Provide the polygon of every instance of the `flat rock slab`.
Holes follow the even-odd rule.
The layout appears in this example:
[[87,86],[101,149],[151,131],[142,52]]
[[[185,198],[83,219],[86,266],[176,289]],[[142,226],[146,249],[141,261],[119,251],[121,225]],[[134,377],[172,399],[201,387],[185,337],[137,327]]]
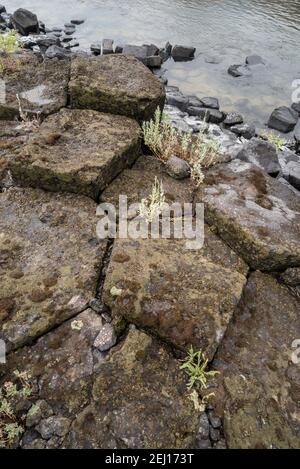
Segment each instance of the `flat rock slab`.
[[165,99],[165,93],[164,88],[159,81],[140,61],[133,57],[124,55],[117,54],[115,55],[108,55],[92,58],[78,55],[71,60],[71,79],[69,85],[69,90],[72,107],[77,108],[93,109],[99,111],[123,115],[134,118],[140,122],[151,119],[158,106],[163,107]]
[[219,389],[213,400],[219,408],[220,416],[223,411],[225,437],[229,448],[298,448],[300,441],[300,415],[299,410],[300,388],[300,373],[299,364],[293,364],[292,355],[295,350],[292,345],[295,340],[300,337],[300,305],[296,298],[290,294],[286,287],[277,283],[271,276],[257,272],[251,275],[235,318],[229,327],[224,341],[221,347],[214,365],[221,373],[217,378],[220,384]]
[[19,115],[19,104],[17,100],[17,94],[20,100],[23,111],[36,113],[39,112],[45,115],[55,112],[67,105],[67,90],[70,71],[70,60],[45,60],[42,64],[34,54],[25,52],[21,54],[11,54],[5,57],[1,57],[0,79],[5,80],[6,86],[6,102],[0,104],[0,119],[9,119],[15,116]]
[[226,242],[254,269],[274,271],[300,265],[300,199],[287,188],[287,187],[271,177],[254,165],[239,160],[235,160],[227,165],[221,165],[208,172],[204,184],[200,189],[195,199],[198,202],[202,201],[205,205],[205,216],[208,223],[216,228],[219,235]]
[[106,246],[105,242],[99,243],[96,238],[96,204],[87,198],[68,195],[54,194],[32,189],[10,189],[0,195],[0,316],[1,330],[0,337],[5,340],[8,349],[16,348],[30,342],[51,328],[85,308],[91,298],[95,296],[99,270]]
[[152,156],[146,156],[142,155],[136,162],[131,169],[124,170],[104,191],[101,195],[101,201],[111,203],[117,207],[119,204],[119,195],[126,195],[128,199],[128,204],[140,203],[142,199],[146,198],[151,194],[156,177],[162,184],[166,203],[170,204],[177,203],[193,203],[194,186],[190,180],[176,180],[165,173],[164,164]]
[[122,328],[124,319],[154,333],[161,338],[181,350],[187,349],[192,344],[197,350],[202,349],[210,360],[213,356],[223,337],[234,310],[241,296],[246,279],[247,268],[241,260],[207,228],[205,236],[205,244],[202,249],[195,251],[186,249],[185,240],[163,239],[130,240],[118,239],[115,243],[104,286],[103,302],[110,307],[117,330]]
[[[143,333],[132,328],[123,342],[110,351],[106,358],[93,347],[94,341],[102,326],[101,317],[89,309],[43,337],[33,347],[26,347],[10,355],[2,381],[14,380],[13,370],[26,371],[31,374],[31,382],[37,391],[32,397],[25,413],[26,430],[19,445],[24,448],[105,448],[109,449],[144,448],[190,448],[194,446],[199,418],[187,390],[185,374],[179,370],[180,362],[176,360],[158,343],[152,338]],[[30,405],[34,405],[35,412],[30,411]]]
[[120,171],[134,162],[140,152],[140,128],[134,120],[121,116],[99,113],[95,111],[63,109],[58,113],[48,117],[41,125],[38,131],[32,135],[24,146],[19,148],[12,156],[10,165],[13,176],[19,183],[52,191],[64,191],[87,195],[92,198],[97,199],[99,192],[105,188]]

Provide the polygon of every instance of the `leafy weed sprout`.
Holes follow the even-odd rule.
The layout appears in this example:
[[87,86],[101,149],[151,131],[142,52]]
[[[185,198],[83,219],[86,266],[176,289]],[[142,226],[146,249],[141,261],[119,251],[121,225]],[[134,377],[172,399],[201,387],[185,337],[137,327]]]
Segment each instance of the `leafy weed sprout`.
[[0,34],[0,51],[4,52],[5,53],[11,53],[16,51],[19,47],[17,37],[17,31],[13,30],[10,31],[6,33]]
[[220,372],[216,371],[206,371],[208,363],[208,360],[202,352],[201,350],[196,352],[194,351],[193,346],[191,346],[185,359],[181,361],[184,363],[180,366],[180,370],[183,370],[188,375],[189,379],[187,386],[189,390],[200,385],[200,389],[207,389],[207,385],[209,378],[214,376]]
[[196,138],[192,133],[183,133],[170,125],[166,116],[158,107],[155,112],[154,119],[143,123],[143,128],[144,142],[158,159],[165,162],[173,155],[185,160],[190,164],[191,170],[191,176],[198,186],[204,179],[203,169],[212,166],[216,162],[218,154],[219,146],[217,142],[212,139],[208,141],[204,140],[203,132],[200,132]]
[[16,379],[16,383],[6,381],[0,389],[0,448],[6,448],[12,446],[18,436],[24,432],[24,428],[19,422],[14,409],[18,401],[29,398],[32,394],[32,387],[29,380],[29,375],[25,372],[19,372],[17,369],[14,373]]
[[154,184],[152,188],[152,191],[148,197],[143,199],[140,204],[139,211],[140,215],[147,220],[148,224],[152,222],[155,215],[160,212],[165,202],[165,198],[164,191],[162,183],[158,181],[157,177],[155,177]]
[[285,142],[286,141],[279,136],[279,135],[274,132],[270,131],[271,132],[264,132],[262,135],[263,138],[275,146],[277,152],[278,151],[279,151],[282,146],[283,146]]

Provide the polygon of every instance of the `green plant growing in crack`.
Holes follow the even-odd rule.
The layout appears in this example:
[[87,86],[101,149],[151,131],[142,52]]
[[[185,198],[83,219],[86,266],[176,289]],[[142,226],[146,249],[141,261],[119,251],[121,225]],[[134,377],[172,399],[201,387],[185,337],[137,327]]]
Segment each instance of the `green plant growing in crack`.
[[262,135],[263,138],[275,146],[277,153],[286,141],[283,139],[277,134],[274,132],[270,131],[268,132],[264,132]]
[[143,123],[143,135],[145,143],[156,157],[163,162],[166,163],[171,156],[176,156],[188,162],[191,168],[191,177],[197,185],[201,184],[204,179],[203,169],[208,168],[216,163],[218,159],[219,144],[213,139],[205,139],[204,135],[204,131],[199,132],[197,137],[190,132],[182,132],[171,126],[165,114],[158,107],[152,120]]
[[0,390],[0,448],[8,448],[12,446],[17,438],[24,432],[24,428],[22,424],[22,417],[18,418],[15,411],[18,402],[28,399],[32,394],[32,387],[30,383],[30,378],[27,372],[19,372],[17,369],[14,373],[17,382],[15,383],[9,381],[4,383]]
[[192,345],[187,354],[186,358],[182,360],[182,364],[179,369],[182,370],[188,375],[189,379],[187,386],[190,391],[194,387],[200,386],[200,389],[207,389],[208,383],[208,379],[220,373],[217,371],[212,371],[214,370],[207,371],[208,361],[204,354],[201,350],[195,352]]
[[19,47],[18,41],[17,37],[18,35],[17,31],[13,30],[12,30],[8,32],[0,35],[0,51],[4,52],[5,53],[11,53],[16,51]]
[[158,181],[157,177],[155,177],[154,185],[152,186],[152,191],[147,198],[142,199],[141,204],[140,202],[139,212],[142,217],[145,218],[148,223],[152,222],[155,215],[159,214],[165,202],[165,198],[164,191],[162,183]]

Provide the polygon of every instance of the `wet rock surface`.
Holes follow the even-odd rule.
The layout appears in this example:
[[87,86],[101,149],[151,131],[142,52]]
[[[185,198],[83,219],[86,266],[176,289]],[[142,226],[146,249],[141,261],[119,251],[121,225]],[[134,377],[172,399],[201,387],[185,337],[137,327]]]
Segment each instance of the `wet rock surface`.
[[147,335],[134,329],[130,330],[125,340],[109,352],[106,357],[99,354],[92,344],[102,327],[101,318],[89,309],[76,317],[81,329],[74,329],[72,320],[65,323],[57,329],[43,337],[32,347],[25,348],[11,355],[6,368],[6,377],[10,376],[16,368],[30,370],[32,381],[38,385],[38,395],[33,399],[32,405],[36,405],[36,418],[30,420],[30,426],[22,437],[21,446],[28,448],[44,447],[83,448],[193,448],[198,421],[198,417],[187,390],[184,375],[179,369],[180,362],[172,357],[163,346]]
[[0,78],[4,80],[6,84],[6,102],[0,104],[0,119],[8,119],[19,115],[19,104],[17,98],[18,94],[23,112],[40,113],[47,115],[56,111],[67,105],[67,89],[70,70],[70,65],[69,61],[64,61],[52,60],[41,62],[35,55],[28,52],[22,52],[22,53],[1,57],[1,61]]
[[98,242],[95,234],[96,218],[96,206],[90,199],[71,195],[51,194],[37,190],[12,188],[0,195],[1,214],[0,219],[0,306],[1,338],[5,340],[8,349],[19,347],[32,341],[56,325],[86,308],[89,301],[95,294],[97,284],[99,267],[105,250],[106,242]]
[[240,297],[246,280],[245,275],[248,270],[241,260],[207,228],[204,248],[194,251],[187,249],[184,240],[116,240],[104,285],[104,303],[111,308],[114,321],[118,328],[124,319],[152,332],[179,349],[185,349],[192,345],[197,349],[202,349],[210,360],[220,343]]
[[163,106],[165,99],[165,92],[163,87],[159,81],[146,67],[133,57],[129,56],[116,54],[92,58],[82,56],[78,56],[72,59],[71,66],[71,79],[69,85],[69,89],[71,101],[71,106],[79,108],[88,108],[104,112],[123,115],[134,118],[140,122],[151,118],[158,106]]
[[52,191],[65,191],[86,195],[97,200],[98,195],[121,170],[135,161],[140,151],[140,130],[138,125],[135,121],[122,116],[109,115],[88,110],[77,110],[63,109],[58,113],[49,117],[42,123],[37,132],[31,135],[27,143],[12,155],[10,166],[13,177],[22,184],[41,188]]
[[218,234],[254,269],[271,270],[279,270],[300,265],[300,248],[299,244],[300,224],[300,200],[287,187],[270,177],[257,167],[248,163],[244,163],[238,160],[215,168],[208,172],[204,186],[200,190],[195,200],[205,202],[207,223],[216,227]]
[[284,286],[278,284],[275,279],[259,272],[251,275],[233,322],[229,327],[225,338],[214,363],[221,373],[217,378],[220,385],[213,402],[218,402],[219,412],[224,418],[224,430],[228,448],[299,448],[300,423],[299,418],[299,402],[300,382],[299,365],[292,363],[293,341],[300,336],[300,325],[299,321],[300,303]]

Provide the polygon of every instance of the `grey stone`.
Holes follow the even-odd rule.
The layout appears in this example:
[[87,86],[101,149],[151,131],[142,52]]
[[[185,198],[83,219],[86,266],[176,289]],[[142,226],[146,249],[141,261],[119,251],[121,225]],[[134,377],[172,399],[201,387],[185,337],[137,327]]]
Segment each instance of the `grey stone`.
[[48,48],[45,54],[45,57],[49,59],[53,59],[56,58],[60,60],[62,60],[69,59],[71,56],[70,52],[65,49],[65,48],[54,45]]
[[111,39],[103,39],[102,44],[102,53],[103,55],[112,54],[113,52],[113,45],[114,41]]
[[286,168],[289,174],[288,179],[288,180],[292,186],[293,186],[298,190],[300,190],[300,162],[289,162]]
[[253,54],[255,55],[246,56],[246,64],[251,65],[249,66],[253,65],[264,64],[264,61],[261,56]]
[[209,421],[211,425],[214,429],[216,429],[220,428],[222,423],[221,424],[221,419],[213,414],[212,412],[209,412],[208,417],[209,417]]
[[213,442],[215,442],[219,441],[220,437],[220,430],[216,429],[215,429],[212,427],[210,427],[210,437]]
[[280,172],[281,166],[280,166],[277,154],[276,149],[272,144],[267,141],[257,138],[252,138],[243,146],[242,150],[238,153],[237,158],[244,161],[254,164],[267,172],[268,174],[276,176]]
[[189,106],[187,109],[187,113],[191,116],[200,117],[198,118],[204,119],[204,118],[208,121],[210,117],[210,112],[211,110],[207,108],[201,107]]
[[209,440],[210,428],[208,417],[206,413],[205,412],[200,416],[199,421],[199,427],[198,429],[197,440]]
[[294,111],[298,113],[299,117],[300,115],[300,101],[298,102],[294,102],[291,106],[291,107]]
[[80,25],[84,23],[85,21],[85,20],[81,18],[79,19],[74,19],[70,21],[70,23],[76,25]]
[[147,58],[148,54],[147,46],[139,46],[127,44],[123,46],[123,48],[122,53],[126,55],[132,56],[144,63],[146,65]]
[[209,114],[208,121],[215,124],[218,124],[224,121],[225,117],[224,113],[216,109],[209,109]]
[[230,130],[235,134],[242,137],[246,139],[250,139],[255,136],[256,132],[255,126],[252,124],[238,124],[240,125],[236,125],[232,126]]
[[224,125],[229,126],[231,126],[230,127],[235,125],[242,124],[244,120],[242,115],[236,112],[229,112],[226,117],[224,121]]
[[188,47],[179,45],[175,45],[172,49],[171,54],[174,60],[177,61],[183,61],[190,60],[194,59],[196,48],[192,47]]
[[101,53],[102,46],[101,43],[93,43],[90,48],[91,52],[92,52],[96,55],[100,55]]
[[268,127],[282,132],[287,133],[293,130],[297,123],[297,116],[296,118],[297,113],[292,109],[285,106],[281,106],[283,107],[276,108],[272,113],[269,119],[268,123]]
[[45,419],[43,419],[36,428],[36,429],[41,435],[43,439],[49,439],[53,436],[57,436],[64,437],[68,432],[71,422],[68,418],[56,416],[52,416]]
[[146,59],[146,65],[150,68],[160,68],[162,64],[162,58],[158,55],[154,55],[152,56],[148,56]]
[[168,93],[166,99],[166,103],[169,105],[175,106],[181,110],[182,111],[186,111],[188,107],[189,102],[188,98],[183,95],[179,92],[176,92],[172,93]]
[[190,167],[188,163],[184,160],[175,156],[171,156],[167,162],[166,165],[166,170],[168,174],[172,177],[176,179],[184,179],[190,176]]
[[98,349],[99,351],[103,352],[108,350],[112,348],[116,343],[117,339],[115,331],[113,326],[109,323],[105,323],[101,329],[94,342],[94,347]]
[[37,16],[28,10],[21,8],[20,8],[13,13],[12,18],[12,22],[15,29],[21,34],[25,36],[26,36],[31,33],[35,33],[38,34],[39,32],[39,25],[38,21]]
[[231,76],[236,77],[250,76],[251,74],[251,72],[248,66],[239,64],[241,65],[234,64],[236,65],[231,65],[228,70],[228,72]]
[[219,110],[220,104],[219,106],[219,102],[217,98],[209,97],[205,97],[200,99],[201,102],[203,107],[208,108]]

